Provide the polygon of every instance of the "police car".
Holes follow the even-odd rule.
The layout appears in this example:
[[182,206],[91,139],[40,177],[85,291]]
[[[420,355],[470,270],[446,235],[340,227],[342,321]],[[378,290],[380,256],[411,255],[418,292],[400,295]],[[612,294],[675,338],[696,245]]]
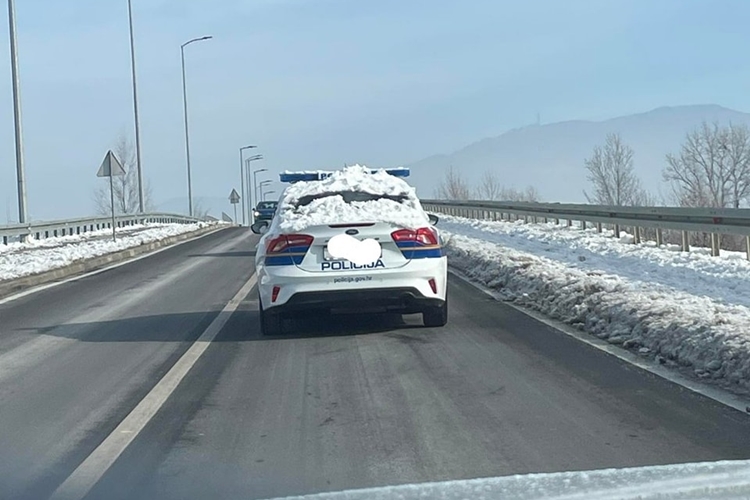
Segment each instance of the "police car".
[[403,178],[408,176],[409,169],[373,170],[357,165],[338,171],[284,172],[279,180],[290,184],[281,195],[275,216],[271,221],[258,221],[251,230],[262,235],[256,254],[261,330],[265,336],[282,333],[283,319],[288,316],[313,314],[317,311],[356,310],[375,310],[402,313],[421,313],[424,325],[430,327],[444,326],[447,322],[447,262],[440,234],[436,228],[438,217],[424,212],[413,188]]

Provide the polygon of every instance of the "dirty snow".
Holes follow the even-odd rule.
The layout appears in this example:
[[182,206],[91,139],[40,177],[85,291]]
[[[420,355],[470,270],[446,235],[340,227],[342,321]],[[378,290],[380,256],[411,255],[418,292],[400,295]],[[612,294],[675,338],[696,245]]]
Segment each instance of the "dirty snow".
[[[279,217],[275,218],[271,232],[278,228],[281,232],[297,232],[312,226],[346,222],[386,222],[412,229],[429,225],[429,221],[416,196],[415,189],[402,179],[388,174],[383,170],[371,173],[369,168],[357,164],[335,172],[325,180],[300,182],[292,184],[282,194],[279,207]],[[406,196],[405,200],[401,202],[385,199],[373,201],[345,203],[341,196],[331,196],[314,200],[306,205],[297,207],[297,201],[306,196],[332,192],[354,191],[395,196]]]
[[722,500],[750,498],[750,461],[721,461],[631,468],[532,474],[392,486],[288,497],[284,500],[419,500],[430,499],[453,500],[487,500],[596,499],[619,500],[722,499]]
[[439,226],[448,240],[449,263],[472,279],[498,291],[505,299],[536,310],[608,341],[691,373],[699,378],[711,380],[741,393],[750,392],[750,264],[736,255],[716,258],[698,253],[681,253],[647,244],[631,245],[602,234],[546,224],[532,224],[468,220],[443,215]]
[[96,257],[128,248],[146,244],[180,234],[193,231],[205,226],[206,222],[193,224],[157,224],[135,225],[119,228],[117,242],[111,239],[111,229],[104,229],[83,234],[37,240],[31,239],[24,243],[12,243],[8,245],[0,245],[0,282],[63,267],[77,261]]

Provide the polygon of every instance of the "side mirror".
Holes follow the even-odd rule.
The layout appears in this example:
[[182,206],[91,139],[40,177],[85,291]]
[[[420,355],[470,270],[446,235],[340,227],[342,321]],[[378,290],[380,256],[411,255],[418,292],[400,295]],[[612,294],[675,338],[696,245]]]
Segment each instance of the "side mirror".
[[251,225],[251,231],[256,234],[263,234],[267,232],[268,230],[268,222],[266,221],[258,221]]
[[428,218],[429,220],[431,225],[437,225],[439,218],[434,214],[430,214],[432,213],[428,214]]

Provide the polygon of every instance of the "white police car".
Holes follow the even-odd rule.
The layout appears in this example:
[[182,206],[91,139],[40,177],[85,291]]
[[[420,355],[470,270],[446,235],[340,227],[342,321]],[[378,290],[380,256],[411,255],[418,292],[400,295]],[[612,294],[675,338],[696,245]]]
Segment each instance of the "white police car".
[[408,169],[373,170],[356,165],[339,171],[287,172],[280,175],[281,181],[291,183],[281,196],[276,214],[271,222],[260,221],[251,228],[262,235],[256,255],[262,334],[271,335],[282,332],[282,317],[292,314],[306,314],[319,310],[353,309],[361,311],[374,309],[402,313],[422,313],[424,326],[441,327],[447,323],[447,262],[439,232],[435,227],[437,217],[424,213],[414,189],[401,178],[408,176]]

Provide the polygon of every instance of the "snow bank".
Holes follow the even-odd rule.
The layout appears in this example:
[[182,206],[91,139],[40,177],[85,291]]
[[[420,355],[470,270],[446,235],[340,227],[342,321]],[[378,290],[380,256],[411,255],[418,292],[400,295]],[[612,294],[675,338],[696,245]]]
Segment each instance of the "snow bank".
[[76,235],[40,240],[30,240],[24,243],[15,243],[4,246],[0,245],[0,281],[10,280],[59,268],[80,260],[88,259],[136,246],[149,243],[205,227],[207,223],[197,223],[193,224],[152,224],[128,226],[117,230],[118,238],[116,242],[111,240],[111,229],[89,232],[82,235]]
[[741,393],[750,393],[750,265],[738,259],[724,259],[682,254],[645,246],[627,245],[597,234],[545,225],[525,225],[518,223],[473,221],[445,216],[441,221],[441,228],[448,238],[447,250],[450,264],[477,282],[496,290],[508,300],[533,309],[613,343],[618,344],[664,363],[690,371],[699,378],[708,379]]
[[[279,216],[274,222],[271,232],[278,228],[283,232],[297,232],[311,226],[347,222],[386,222],[409,228],[416,228],[428,225],[429,221],[416,195],[415,189],[400,178],[390,175],[383,170],[371,174],[369,168],[357,164],[335,172],[324,180],[300,182],[290,185],[281,196],[279,208]],[[346,203],[341,196],[331,196],[314,200],[308,204],[297,207],[298,201],[304,197],[324,193],[342,192],[354,191],[380,195],[404,197],[403,201],[384,199],[373,201]]]
[[545,473],[403,485],[286,497],[286,500],[420,500],[429,499],[452,500],[508,500],[575,499],[662,500],[691,498],[712,499],[737,499],[750,497],[750,461],[723,461],[713,462],[651,466],[631,468]]

